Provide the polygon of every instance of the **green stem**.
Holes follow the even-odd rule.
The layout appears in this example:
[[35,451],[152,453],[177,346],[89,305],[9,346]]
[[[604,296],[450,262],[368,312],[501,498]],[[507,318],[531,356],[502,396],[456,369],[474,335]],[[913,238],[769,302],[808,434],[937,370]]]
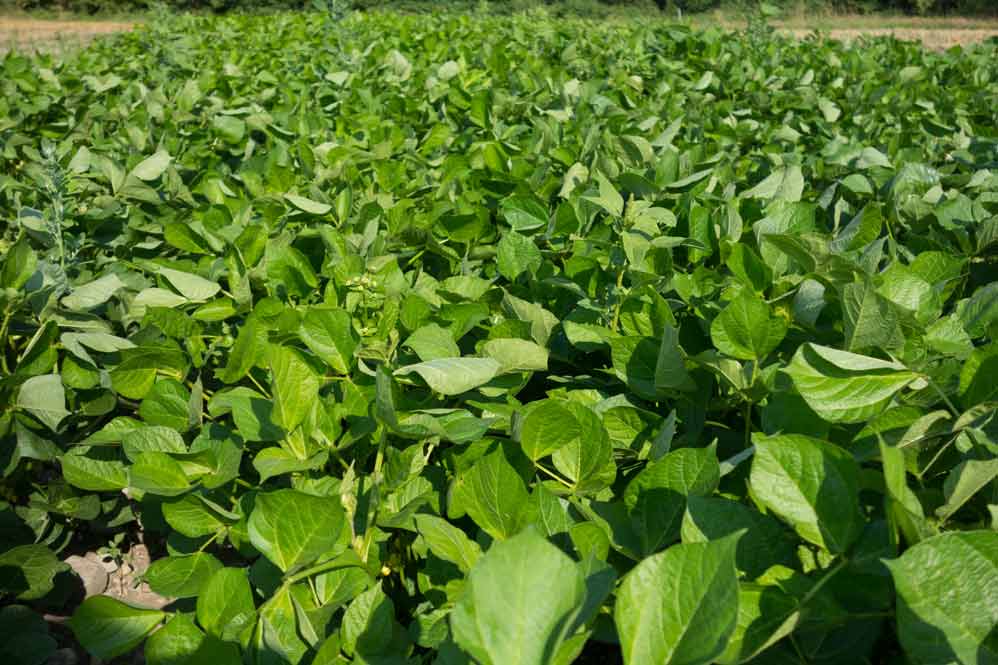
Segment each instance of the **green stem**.
[[359,567],[352,564],[345,564],[336,559],[317,564],[289,577],[285,579],[285,584],[289,586],[312,576],[328,571],[355,568]]
[[799,603],[799,607],[804,607],[835,575],[848,565],[848,559],[843,558],[837,565],[828,570],[818,582],[804,596]]
[[535,462],[534,464],[536,468],[543,472],[550,477],[570,489],[574,488],[569,482],[562,478],[558,475],[549,470],[545,467]]
[[623,281],[625,272],[625,268],[621,267],[617,274],[616,283],[616,301],[614,305],[614,312],[611,327],[611,331],[616,332],[618,327],[620,311],[622,306],[622,299],[621,292],[623,288]]
[[5,374],[9,375],[10,373],[7,362],[7,335],[10,321],[13,315],[14,310],[8,307],[4,314],[4,318],[0,327],[0,366]]

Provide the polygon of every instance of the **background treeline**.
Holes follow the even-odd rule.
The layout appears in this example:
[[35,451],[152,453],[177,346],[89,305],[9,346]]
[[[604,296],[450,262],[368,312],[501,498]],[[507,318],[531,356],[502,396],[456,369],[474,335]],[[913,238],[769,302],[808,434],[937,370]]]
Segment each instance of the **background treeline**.
[[[324,9],[331,1],[343,8],[364,9],[389,8],[417,9],[437,6],[442,7],[468,8],[479,6],[479,0],[0,0],[0,10],[65,12],[87,14],[117,14],[147,11],[159,8],[177,11],[206,11],[210,12]],[[586,14],[617,13],[628,10],[702,12],[722,7],[736,11],[751,9],[759,0],[488,0],[488,10],[495,12],[517,11],[544,4],[558,10]],[[770,0],[770,4],[791,8],[797,12],[813,10],[868,13],[879,12],[896,12],[916,14],[998,14],[998,0]]]

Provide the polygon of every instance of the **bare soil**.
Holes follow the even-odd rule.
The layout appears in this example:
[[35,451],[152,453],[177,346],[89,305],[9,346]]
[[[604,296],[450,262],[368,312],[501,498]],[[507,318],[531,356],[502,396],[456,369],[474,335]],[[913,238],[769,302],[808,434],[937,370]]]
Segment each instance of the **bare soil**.
[[[900,40],[921,42],[928,49],[943,50],[956,46],[963,46],[981,42],[991,37],[998,36],[998,29],[970,29],[964,28],[956,29],[914,28],[876,28],[864,29],[851,28],[847,29],[833,29],[820,31],[821,35],[837,40],[848,42],[867,37],[891,35]],[[814,33],[811,29],[791,28],[781,30],[800,38],[804,38]]]
[[127,22],[60,20],[41,20],[26,18],[13,18],[0,16],[0,53],[12,49],[24,51],[65,52],[84,46],[100,36],[132,29],[135,24]]

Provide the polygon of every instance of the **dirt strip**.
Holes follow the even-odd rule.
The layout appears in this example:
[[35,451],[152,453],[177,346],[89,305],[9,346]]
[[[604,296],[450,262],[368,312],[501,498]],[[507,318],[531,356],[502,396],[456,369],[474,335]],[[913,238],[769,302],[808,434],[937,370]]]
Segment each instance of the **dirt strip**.
[[[980,42],[992,37],[998,37],[998,29],[929,29],[907,28],[881,28],[879,29],[835,29],[820,31],[821,35],[837,40],[848,42],[867,37],[892,35],[898,39],[908,41],[920,41],[926,48],[944,50],[957,45],[963,46]],[[800,38],[804,38],[814,33],[809,30],[795,28],[782,31]]]

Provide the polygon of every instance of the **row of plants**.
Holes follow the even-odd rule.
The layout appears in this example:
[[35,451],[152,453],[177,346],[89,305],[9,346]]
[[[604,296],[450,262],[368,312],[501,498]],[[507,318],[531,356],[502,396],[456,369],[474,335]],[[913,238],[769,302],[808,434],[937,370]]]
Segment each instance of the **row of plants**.
[[[73,640],[105,663],[142,646],[146,663],[672,664],[895,663],[983,665],[998,662],[998,262],[998,55],[993,44],[939,54],[887,38],[851,45],[638,22],[566,21],[538,13],[507,17],[370,14],[336,20],[319,14],[174,18],[93,44],[69,59],[5,54],[0,73],[0,405],[0,650],[10,664],[38,665]],[[169,605],[138,608],[109,595],[83,595],[66,557],[142,545],[155,559],[142,580]],[[42,615],[72,616],[51,630]]]

